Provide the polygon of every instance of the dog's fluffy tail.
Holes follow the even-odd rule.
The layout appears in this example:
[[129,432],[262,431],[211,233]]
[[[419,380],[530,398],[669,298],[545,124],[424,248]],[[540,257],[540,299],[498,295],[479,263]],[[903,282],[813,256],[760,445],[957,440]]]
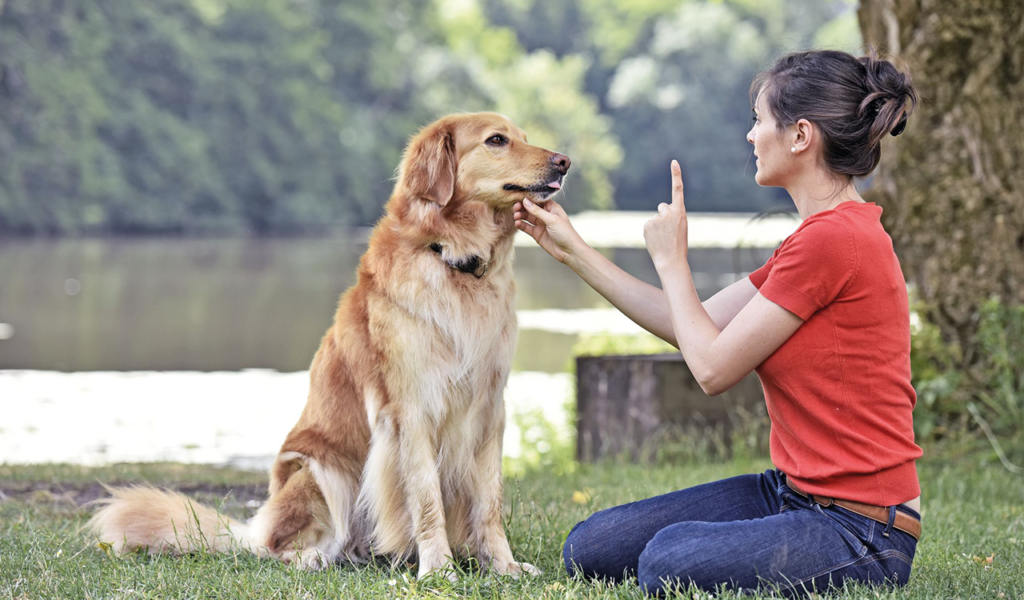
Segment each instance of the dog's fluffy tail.
[[249,527],[245,524],[229,518],[213,508],[200,504],[177,492],[160,490],[149,485],[125,488],[107,488],[112,497],[97,501],[102,506],[87,524],[99,542],[109,544],[118,554],[141,548],[148,548],[150,552],[168,552],[178,554],[197,552],[225,552],[234,548],[256,551],[256,547],[249,538]]

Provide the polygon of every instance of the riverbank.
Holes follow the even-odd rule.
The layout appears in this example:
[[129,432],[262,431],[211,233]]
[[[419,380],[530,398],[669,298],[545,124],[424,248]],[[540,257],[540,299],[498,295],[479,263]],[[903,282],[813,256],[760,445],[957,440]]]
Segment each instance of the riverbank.
[[[173,462],[227,465],[245,469],[267,470],[286,435],[299,417],[308,393],[308,372],[283,373],[267,370],[245,370],[237,372],[112,372],[0,371],[0,464],[49,463],[96,465],[123,462]],[[574,386],[569,373],[513,372],[506,393],[505,456],[514,459],[521,455],[522,416],[539,413],[563,437],[570,435],[566,407]]]

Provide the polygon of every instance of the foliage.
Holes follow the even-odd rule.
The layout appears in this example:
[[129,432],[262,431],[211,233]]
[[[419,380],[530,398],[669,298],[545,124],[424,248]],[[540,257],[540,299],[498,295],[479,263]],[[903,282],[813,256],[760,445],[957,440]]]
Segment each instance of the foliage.
[[757,3],[746,0],[573,0],[566,2],[471,0],[353,0],[338,4],[319,0],[160,0],[128,4],[107,0],[7,0],[0,9],[0,233],[281,233],[374,222],[389,192],[404,143],[418,128],[441,114],[469,110],[498,110],[524,127],[532,142],[570,154],[574,162],[563,199],[568,209],[650,208],[668,193],[664,168],[671,156],[683,159],[693,209],[760,209],[780,197],[749,182],[746,91],[751,75],[781,49],[848,42],[851,7],[846,0]]
[[979,392],[978,399],[983,405],[989,421],[996,432],[1017,434],[1024,433],[1024,305],[1006,306],[997,299],[991,299],[982,305],[980,324],[978,330],[978,344],[985,358],[976,367],[980,372],[977,377],[987,383]]
[[482,0],[491,21],[513,28],[524,47],[531,51],[547,48],[563,57],[578,56],[587,59],[586,90],[598,98],[602,112],[610,117],[624,151],[623,166],[612,173],[618,208],[650,210],[670,193],[667,166],[673,157],[681,161],[687,185],[688,207],[695,210],[762,210],[788,201],[780,190],[758,189],[752,181],[751,147],[744,139],[750,125],[748,91],[752,76],[783,52],[812,47],[830,47],[856,51],[861,42],[851,1],[822,2],[657,0],[571,0],[561,3],[526,0],[514,2]]
[[563,402],[563,411],[565,422],[558,423],[548,419],[541,409],[514,411],[512,419],[520,433],[519,447],[521,452],[518,457],[512,458],[507,456],[503,458],[503,468],[506,473],[519,475],[536,470],[558,473],[572,472],[575,468],[575,397],[566,397]]
[[941,436],[957,425],[962,423],[966,410],[963,400],[955,395],[960,382],[959,372],[954,368],[959,353],[958,348],[948,345],[942,338],[938,327],[931,323],[920,319],[921,307],[919,303],[912,312],[916,322],[912,325],[911,338],[911,363],[912,383],[918,397],[914,412],[915,433],[918,440],[935,438]]
[[[609,176],[621,163],[621,151],[608,117],[600,113],[596,100],[583,91],[583,79],[588,67],[587,61],[579,56],[558,57],[544,48],[525,52],[512,29],[491,24],[477,3],[452,0],[438,0],[448,45],[467,73],[473,74],[477,99],[466,107],[496,111],[508,115],[527,132],[530,143],[569,154],[574,163],[560,201],[569,212],[576,212],[586,209],[607,209],[613,207],[613,190]],[[446,105],[459,106],[458,102],[467,102],[464,92],[462,98],[453,95]]]
[[[0,17],[0,150],[6,158],[0,166],[0,232],[192,232],[244,230],[259,233],[305,230],[333,223],[359,224],[375,221],[390,191],[392,175],[407,137],[439,114],[467,109],[503,109],[515,118],[517,113],[536,137],[585,157],[577,208],[610,206],[612,196],[606,173],[618,165],[618,148],[608,126],[573,88],[581,67],[521,54],[510,37],[513,53],[502,65],[506,78],[495,67],[473,80],[472,63],[445,47],[445,24],[434,17],[435,5],[421,0],[331,3],[309,2],[163,0],[125,5],[106,0],[96,3],[18,0],[6,3]],[[547,89],[537,77],[533,87],[508,85],[540,67],[567,87]]]
[[[1008,306],[993,298],[984,303],[979,311],[977,338],[971,341],[978,349],[979,355],[970,373],[962,370],[962,351],[959,346],[945,341],[938,325],[922,320],[914,327],[911,338],[913,383],[918,395],[918,404],[915,410],[915,430],[920,440],[930,440],[977,430],[988,425],[994,434],[1015,444],[1024,436],[1024,305]],[[973,403],[980,417],[973,417],[969,408]]]
[[344,119],[337,106],[331,105],[319,54],[324,42],[305,17],[271,1],[226,4],[215,23],[204,21],[204,14],[188,2],[173,0],[128,4],[106,1],[91,3],[45,1],[7,2],[0,18],[0,59],[3,72],[0,148],[6,159],[0,169],[0,230],[56,233],[86,230],[131,231],[205,231],[243,223],[257,231],[286,230],[303,221],[336,217],[332,205],[318,201],[336,188],[331,166],[337,159],[334,141]]

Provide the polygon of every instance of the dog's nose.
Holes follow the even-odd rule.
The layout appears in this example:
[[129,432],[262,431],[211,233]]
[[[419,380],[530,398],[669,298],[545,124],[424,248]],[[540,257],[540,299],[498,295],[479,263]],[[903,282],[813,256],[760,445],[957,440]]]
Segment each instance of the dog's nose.
[[571,166],[571,161],[568,156],[560,153],[554,153],[550,159],[551,163],[556,167],[560,174],[565,175]]

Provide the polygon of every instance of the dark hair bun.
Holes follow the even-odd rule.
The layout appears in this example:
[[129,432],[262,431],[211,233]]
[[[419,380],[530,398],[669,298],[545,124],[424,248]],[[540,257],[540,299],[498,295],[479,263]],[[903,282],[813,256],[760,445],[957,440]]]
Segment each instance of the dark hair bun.
[[879,143],[886,133],[896,136],[904,131],[908,118],[915,108],[918,100],[909,75],[899,70],[889,61],[879,58],[873,53],[859,59],[865,70],[865,86],[869,93],[860,104],[858,116],[873,116],[874,120],[870,132],[871,144]]

